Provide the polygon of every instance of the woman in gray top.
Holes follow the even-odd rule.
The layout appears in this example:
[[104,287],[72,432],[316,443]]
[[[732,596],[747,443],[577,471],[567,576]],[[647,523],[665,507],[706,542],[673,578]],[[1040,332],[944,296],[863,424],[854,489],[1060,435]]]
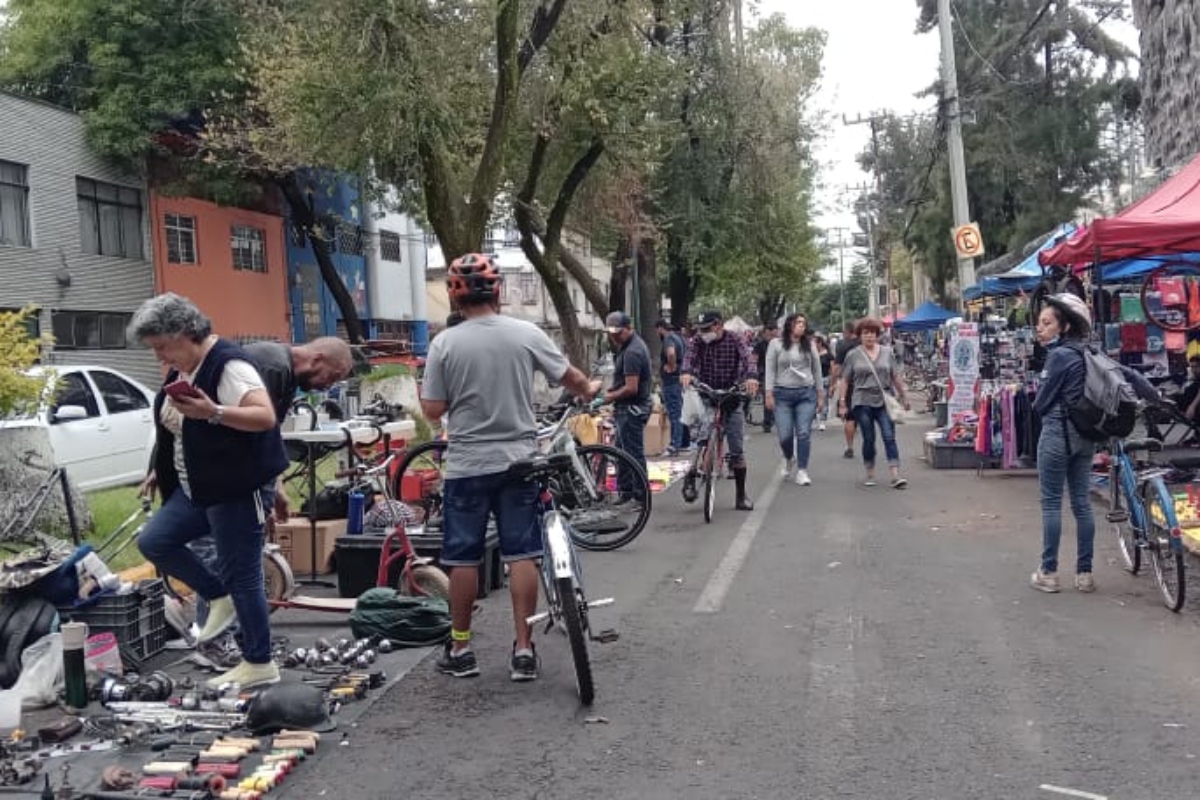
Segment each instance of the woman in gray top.
[[785,319],[781,336],[771,341],[765,356],[765,403],[768,410],[774,411],[776,427],[783,456],[782,476],[803,486],[812,484],[808,472],[813,420],[826,401],[820,357],[813,336],[808,330],[806,318],[801,314],[792,314]]
[[907,481],[900,476],[898,451],[894,422],[888,414],[883,392],[893,393],[909,408],[898,363],[891,348],[879,344],[883,326],[879,321],[869,317],[859,321],[855,332],[861,344],[848,354],[842,368],[842,388],[838,414],[846,414],[846,398],[850,398],[850,410],[863,437],[862,453],[866,474],[865,486],[875,486],[875,460],[876,454],[875,427],[877,424],[883,440],[891,475],[891,486],[896,489],[907,488]]

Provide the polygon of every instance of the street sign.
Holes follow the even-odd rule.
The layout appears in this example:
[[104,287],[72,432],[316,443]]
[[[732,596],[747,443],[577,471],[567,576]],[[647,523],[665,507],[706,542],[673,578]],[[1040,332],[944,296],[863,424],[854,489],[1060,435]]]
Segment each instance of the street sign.
[[980,256],[984,253],[982,238],[979,227],[976,223],[969,223],[957,227],[953,232],[954,243],[958,256],[963,259],[968,259]]

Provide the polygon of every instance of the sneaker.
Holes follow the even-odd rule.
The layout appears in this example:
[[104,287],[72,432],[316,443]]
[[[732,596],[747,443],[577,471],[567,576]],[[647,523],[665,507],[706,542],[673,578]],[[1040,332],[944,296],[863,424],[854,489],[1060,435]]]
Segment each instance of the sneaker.
[[785,480],[793,477],[795,468],[794,461],[791,459],[786,459],[782,464],[780,470],[780,476]]
[[205,658],[221,669],[227,670],[235,667],[242,662],[242,654],[235,637],[230,634],[226,633],[209,642],[202,643],[196,646],[196,651]]
[[535,648],[531,642],[530,649],[517,650],[514,642],[514,648],[510,663],[511,667],[511,680],[515,682],[526,682],[536,680],[539,674],[539,663]]
[[801,486],[808,486],[812,484],[811,479],[806,470],[801,469],[796,471],[795,482]]
[[852,447],[848,447],[844,450],[843,457],[847,459],[854,459],[854,451]]
[[694,502],[698,498],[698,493],[696,483],[696,475],[693,473],[689,473],[684,477],[681,489],[682,495],[685,502],[690,503]]
[[205,682],[208,689],[217,689],[226,684],[235,683],[242,689],[278,683],[280,679],[279,669],[273,661],[265,664],[254,664],[243,660],[234,668],[209,679]]
[[1031,584],[1034,588],[1047,593],[1056,593],[1060,591],[1059,579],[1056,573],[1045,573],[1039,568],[1031,577]]
[[462,678],[478,676],[480,673],[475,654],[469,649],[456,653],[452,651],[451,643],[447,641],[443,654],[438,660],[436,666],[439,671],[454,677]]
[[907,480],[901,477],[897,477],[891,481],[891,488],[901,490],[907,488],[908,484]]
[[197,643],[202,644],[213,640],[226,631],[236,619],[236,613],[232,600],[229,595],[215,600],[210,601],[208,615],[204,625],[197,635]]
[[825,421],[819,421],[817,428],[819,432],[825,432],[827,428]]
[[872,477],[867,477],[864,481],[863,485],[866,487],[873,487],[877,485],[876,480]]
[[1075,577],[1075,587],[1079,592],[1086,593],[1090,593],[1095,591],[1095,583],[1092,573],[1078,573]]

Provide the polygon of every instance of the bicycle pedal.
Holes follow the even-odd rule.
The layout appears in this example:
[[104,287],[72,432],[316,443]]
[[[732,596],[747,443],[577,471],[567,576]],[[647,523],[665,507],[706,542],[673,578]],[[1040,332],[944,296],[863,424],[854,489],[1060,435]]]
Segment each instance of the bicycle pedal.
[[619,632],[614,629],[605,629],[596,634],[591,635],[590,637],[593,641],[604,644],[612,643],[619,639]]
[[1110,511],[1106,513],[1106,520],[1111,523],[1123,523],[1129,521],[1129,516],[1127,512],[1123,511]]

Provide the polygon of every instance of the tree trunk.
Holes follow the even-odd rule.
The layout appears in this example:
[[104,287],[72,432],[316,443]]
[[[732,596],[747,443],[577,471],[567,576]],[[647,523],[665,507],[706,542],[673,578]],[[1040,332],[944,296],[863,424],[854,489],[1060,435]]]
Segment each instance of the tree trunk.
[[609,294],[609,311],[626,310],[627,283],[630,275],[630,251],[631,243],[628,237],[622,236],[619,241],[613,260]]
[[365,340],[362,324],[353,300],[333,262],[327,245],[317,230],[317,219],[313,208],[296,180],[296,176],[293,171],[275,180],[290,208],[293,221],[300,226],[313,250],[323,281],[331,293],[344,322],[350,344],[362,344]]
[[662,345],[657,335],[655,324],[661,313],[661,296],[657,275],[657,247],[653,240],[640,242],[638,257],[639,263],[637,290],[639,297],[640,318],[636,321],[638,333],[642,336],[651,352],[651,364],[658,364]]
[[689,319],[690,308],[698,283],[682,250],[682,242],[676,235],[669,235],[667,245],[667,252],[669,281],[668,286],[671,303],[671,319],[674,326],[681,329]]

